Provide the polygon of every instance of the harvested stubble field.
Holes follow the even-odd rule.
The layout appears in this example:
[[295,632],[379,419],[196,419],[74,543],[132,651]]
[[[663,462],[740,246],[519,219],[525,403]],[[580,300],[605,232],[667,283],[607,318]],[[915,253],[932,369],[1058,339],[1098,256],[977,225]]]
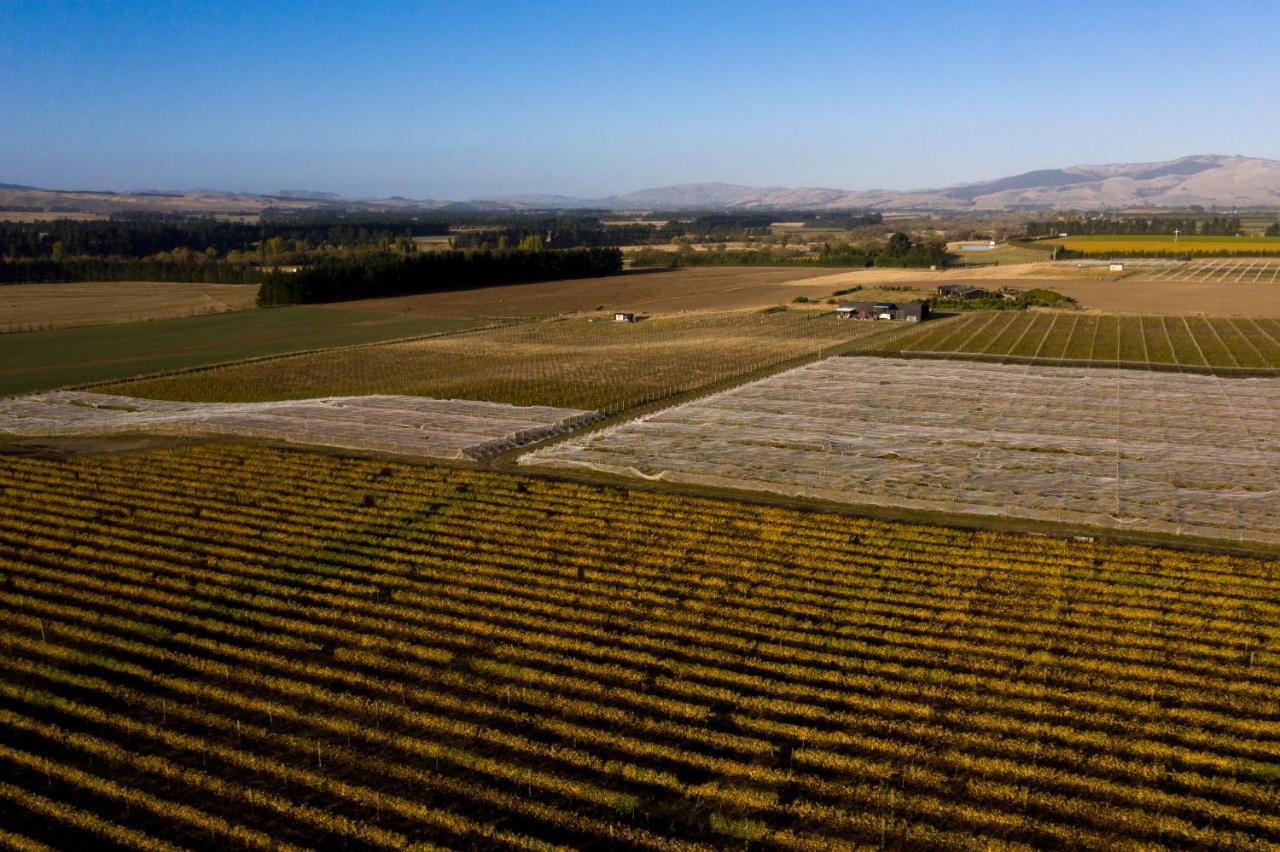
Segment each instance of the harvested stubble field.
[[521,464],[553,469],[585,470],[721,488],[767,491],[808,498],[934,512],[1003,516],[1154,533],[1280,544],[1280,378],[1236,378],[1114,369],[1037,367],[952,361],[837,356],[522,455]]
[[805,310],[776,310],[658,318],[632,324],[578,319],[544,321],[448,337],[224,367],[201,372],[114,385],[107,391],[124,395],[191,401],[238,402],[374,394],[418,395],[446,399],[481,399],[520,405],[540,405],[613,412],[725,380],[795,358],[838,350],[852,343],[886,345],[911,330],[895,325],[841,321],[832,314]]
[[519,284],[346,302],[341,307],[413,316],[470,318],[475,317],[536,317],[615,310],[656,313],[760,308],[789,303],[794,297],[825,298],[831,291],[826,279],[835,271],[829,268],[739,268],[696,268],[673,270],[637,270],[606,277]]
[[1280,570],[1274,562],[1158,549],[951,530],[451,469],[428,469],[294,452],[209,447],[62,461],[0,457],[0,779],[6,842],[76,847],[370,847],[704,849],[753,845],[775,849],[1273,848],[1280,843]]
[[1114,316],[1076,313],[1008,312],[973,312],[947,324],[927,324],[900,341],[899,351],[918,353],[959,353],[1090,362],[1173,365],[1222,368],[1280,368],[1280,320],[1267,318],[1172,316]]
[[228,436],[432,458],[472,459],[547,438],[596,419],[597,413],[539,406],[520,407],[497,403],[390,396],[346,397],[263,403],[195,403],[159,401],[84,392],[57,392],[0,400],[0,437],[25,438],[98,436],[132,434],[179,436]]
[[85,283],[17,284],[0,286],[0,332],[18,332],[189,317],[254,308],[258,288],[253,285],[134,282],[89,282]]

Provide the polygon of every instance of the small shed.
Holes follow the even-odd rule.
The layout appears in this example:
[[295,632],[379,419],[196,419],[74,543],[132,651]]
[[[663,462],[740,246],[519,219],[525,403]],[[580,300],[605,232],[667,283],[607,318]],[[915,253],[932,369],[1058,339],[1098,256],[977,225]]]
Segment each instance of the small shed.
[[614,314],[614,322],[622,322],[631,323],[635,322],[635,314],[632,312],[616,311]]

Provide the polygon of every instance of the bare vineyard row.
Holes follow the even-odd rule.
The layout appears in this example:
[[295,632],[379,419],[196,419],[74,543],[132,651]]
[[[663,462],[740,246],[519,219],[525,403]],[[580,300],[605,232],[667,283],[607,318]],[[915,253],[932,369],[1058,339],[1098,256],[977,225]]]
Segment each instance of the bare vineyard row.
[[1280,368],[1280,320],[1260,318],[1211,318],[1188,316],[1112,316],[1063,313],[976,312],[944,325],[925,325],[899,348],[901,352],[964,353],[1043,359],[1226,368]]
[[755,840],[776,848],[1123,845],[1261,849],[1279,843],[1280,568],[1266,561],[895,524],[455,470],[431,470],[266,450],[203,448],[64,462],[0,459],[0,756],[8,831],[33,842],[110,840],[140,846],[295,845],[692,848]]
[[1152,270],[1139,267],[1139,276],[1145,279],[1156,280],[1231,283],[1275,284],[1280,282],[1280,262],[1275,258],[1259,257],[1255,258],[1223,258],[1194,261],[1183,264],[1164,264]]

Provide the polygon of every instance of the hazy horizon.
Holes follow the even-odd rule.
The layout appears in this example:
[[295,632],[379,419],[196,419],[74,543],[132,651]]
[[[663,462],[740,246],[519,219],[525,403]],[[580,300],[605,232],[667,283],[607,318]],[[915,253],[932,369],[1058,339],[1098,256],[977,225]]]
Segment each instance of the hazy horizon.
[[[351,200],[401,198],[416,201],[477,201],[545,197],[563,197],[592,201],[624,196],[629,193],[675,186],[722,185],[764,190],[773,189],[830,189],[854,192],[874,190],[897,192],[908,192],[920,189],[942,189],[952,185],[976,183],[1009,175],[995,175],[969,181],[950,181],[930,187],[842,187],[829,184],[817,184],[804,187],[749,184],[736,184],[725,181],[692,181],[681,184],[669,184],[658,186],[632,187],[593,196],[576,196],[561,192],[499,193],[450,198],[418,198],[402,192],[393,192],[382,195],[337,193],[322,187],[282,186],[267,190],[248,190],[209,186],[153,186],[119,187],[55,186],[26,184],[15,184],[10,181],[0,181],[0,185],[19,185],[33,189],[69,192],[111,192],[123,194],[157,192],[210,192],[234,195],[266,195],[299,194],[334,195]],[[1045,164],[1047,169],[1089,166],[1122,165],[1118,163],[1099,163]],[[1243,156],[1248,158],[1252,155],[1223,155],[1216,152],[1203,152],[1170,158],[1176,160],[1202,156]],[[1136,161],[1135,164],[1158,161]]]
[[1027,17],[1021,4],[999,4],[966,16],[940,4],[807,4],[784,8],[756,3],[580,7],[563,3],[483,5],[371,3],[356,11],[338,4],[33,3],[20,0],[0,6],[0,98],[14,117],[0,133],[0,181],[58,189],[116,190],[208,188],[259,193],[303,189],[357,197],[466,198],[552,193],[593,198],[682,182],[907,190],[991,179],[1036,169],[1095,163],[1159,161],[1205,153],[1280,158],[1280,119],[1275,92],[1265,87],[1280,16],[1267,4],[1239,4],[1204,16],[1197,5],[1095,4]]

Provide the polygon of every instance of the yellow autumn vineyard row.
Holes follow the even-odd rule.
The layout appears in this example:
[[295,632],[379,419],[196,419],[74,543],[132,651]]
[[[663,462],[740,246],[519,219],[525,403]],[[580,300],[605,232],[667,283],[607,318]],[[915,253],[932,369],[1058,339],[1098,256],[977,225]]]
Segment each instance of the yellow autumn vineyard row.
[[[753,840],[780,848],[836,848],[849,843],[927,848],[1072,845],[1268,848],[1280,841],[1278,570],[1269,561],[902,525],[451,470],[429,470],[266,450],[205,448],[65,463],[0,459],[0,633],[4,763],[34,773],[38,754],[62,786],[99,799],[153,795],[157,778],[190,792],[228,837],[347,838],[367,844],[605,845],[652,849]],[[47,840],[46,826],[73,822],[31,798],[19,836]],[[108,794],[99,761],[118,767],[120,792]],[[144,757],[145,742],[164,749],[164,763]],[[35,743],[57,745],[48,759]]]
[[[1125,797],[1124,791],[1119,791],[1121,792],[1115,794],[1121,798]],[[584,734],[584,730],[580,730],[576,733],[581,737],[583,732]],[[722,771],[729,771],[722,767],[724,766],[718,766]],[[1047,749],[1046,754],[1047,756],[1048,751]]]
[[[1112,675],[1124,675],[1130,678],[1141,677],[1153,685],[1159,683],[1161,675],[1169,676],[1169,669],[1157,669],[1149,667],[1128,665],[1120,666],[1109,664],[1105,670]],[[968,640],[962,641],[946,639],[940,640],[934,639],[930,645],[947,651],[953,657],[958,653],[968,653],[975,657],[984,653],[984,646]],[[1254,687],[1249,684],[1235,683],[1233,687],[1233,697],[1243,700],[1254,701],[1267,698],[1269,690],[1264,687]],[[328,599],[346,615],[374,605],[366,601],[356,598]],[[902,660],[904,654],[906,660],[917,659],[921,662],[928,662],[928,655],[922,655],[917,649],[908,649],[899,653],[898,659]],[[716,636],[707,634],[690,634],[686,632],[678,637],[684,639],[693,638],[704,646],[714,641]],[[793,648],[781,647],[778,652],[787,656],[789,663],[797,659],[804,659],[806,655]],[[1189,675],[1182,677],[1182,683],[1178,687],[1184,687],[1202,685],[1207,681],[1201,673],[1198,680]],[[556,618],[571,621],[577,613],[550,610],[546,610],[545,605],[541,614],[549,614]],[[779,672],[774,666],[774,672],[784,674],[791,680],[796,680],[805,670],[795,668],[793,664],[787,671]],[[515,597],[507,598],[498,596],[488,598],[496,603],[505,604],[508,608],[518,602]],[[1082,684],[1087,685],[1089,679],[1099,674],[1097,669],[1084,668],[1082,672]],[[809,671],[810,678],[815,677],[828,681],[833,681],[821,668]],[[471,600],[485,600],[485,592],[473,589],[467,593]],[[816,661],[825,666],[839,662],[839,658],[828,656]],[[864,655],[875,655],[875,648],[862,646],[857,649]],[[914,638],[920,641],[930,640],[927,635],[916,633],[913,638],[903,635],[903,639]],[[414,604],[415,601],[402,595],[398,602]],[[53,549],[49,542],[44,542],[45,549]],[[313,597],[313,602],[322,603],[326,601]],[[1199,720],[1202,722],[1213,721],[1207,717]],[[259,589],[266,592],[267,588],[257,584]],[[1170,694],[1176,694],[1176,688],[1170,688]],[[847,641],[843,649],[850,650]],[[432,602],[425,602],[423,606],[429,606]],[[446,589],[438,594],[448,594]],[[1135,695],[1140,698],[1149,696]],[[980,635],[982,631],[973,631]],[[460,583],[460,578],[453,578]],[[357,626],[365,622],[357,622]],[[762,662],[756,666],[764,666]],[[999,670],[993,674],[1001,674]],[[1059,672],[1059,680],[1063,676]],[[1233,723],[1229,719],[1226,724]]]
[[[752,663],[754,668],[779,677],[790,683],[810,683],[820,689],[823,685],[852,687],[858,682],[847,675],[838,675],[817,665],[795,666],[796,653],[795,649],[782,649],[789,659],[786,663],[774,664],[758,659]],[[385,631],[389,626],[366,621],[356,615],[362,607],[370,606],[367,602],[357,599],[339,599],[333,603],[340,613],[339,617],[350,621],[356,627],[363,623]],[[642,679],[644,675],[616,667],[619,659],[610,659],[611,667],[606,671],[586,671],[590,675],[606,675],[614,681]],[[491,622],[478,621],[479,630],[492,637],[504,636],[513,640],[519,639],[521,634],[517,631],[504,632],[502,627]],[[891,694],[899,688],[891,682],[878,679],[866,681],[864,689],[867,693]],[[1007,701],[1017,694],[997,680],[980,684],[985,690],[1004,694]],[[539,637],[554,635],[558,621],[554,618],[540,623],[528,623],[527,627],[542,627]],[[343,640],[359,643],[352,633],[330,630],[323,635],[325,641]],[[704,670],[704,677],[732,682],[734,674],[713,668]],[[444,652],[414,650],[409,653],[440,662],[448,660]],[[602,642],[608,642],[607,637],[596,647],[596,653],[605,658],[621,658],[624,654],[615,654]],[[466,622],[451,620],[448,625],[455,637],[466,634]],[[682,667],[667,672],[678,676],[687,684],[694,669]],[[417,636],[421,641],[429,637],[418,627],[406,628],[405,636]],[[290,623],[276,619],[266,622],[268,626],[277,630],[289,628]],[[908,649],[897,655],[898,661],[910,661],[918,652],[914,649]],[[65,574],[57,578],[60,583],[74,584],[78,578],[76,574]],[[967,643],[940,643],[939,647],[968,650]],[[714,634],[691,634],[705,645],[714,640]],[[440,606],[440,599],[420,601],[422,609]],[[816,661],[823,664],[839,664],[839,658],[829,655]],[[1238,727],[1238,720],[1216,718],[1217,724]],[[1202,714],[1195,720],[1203,723],[1215,721],[1215,716]],[[860,649],[865,656],[875,655],[875,648],[868,646]],[[567,650],[558,641],[547,646],[549,650]],[[721,655],[720,664],[733,666],[736,661]],[[908,700],[919,699],[919,691],[903,693]],[[83,582],[93,569],[87,566],[78,577]],[[296,623],[309,631],[318,628],[314,623]],[[1267,692],[1252,696],[1253,703],[1267,698]],[[586,626],[575,627],[576,636],[585,636]],[[1098,675],[1096,671],[1088,674],[1080,685],[1087,685],[1090,679]],[[572,613],[551,614],[565,620],[571,620]],[[662,650],[669,654],[679,654],[679,649],[668,647]],[[1036,700],[1039,693],[1026,693],[1028,700]],[[643,665],[650,665],[654,659],[651,655],[648,661],[640,660]],[[1261,731],[1266,734],[1274,731],[1274,725]],[[413,609],[406,611],[411,618],[419,610]],[[470,593],[473,599],[483,599],[478,593]],[[919,657],[918,662],[927,663],[928,657]],[[580,652],[586,650],[579,644],[574,650]],[[137,579],[145,579],[145,573],[137,574]],[[145,594],[152,597],[155,593],[148,589]],[[102,603],[109,602],[109,597],[95,602]],[[690,634],[686,632],[678,635],[686,639]],[[1135,709],[1139,713],[1143,707],[1140,703]],[[242,602],[251,602],[253,598],[243,598]],[[1244,734],[1245,730],[1237,730],[1237,735]],[[516,604],[514,597],[507,605]],[[1192,711],[1178,711],[1186,715]],[[409,604],[419,603],[408,599]],[[403,645],[406,640],[397,640]]]
[[[108,522],[113,530],[119,530],[121,534],[128,534],[131,524],[143,524],[143,530],[164,522],[166,530],[173,519],[148,512],[146,516],[125,520],[113,518]],[[878,561],[868,562],[864,558],[863,562],[879,568],[878,574],[885,576],[890,568],[898,568],[891,553],[885,550],[863,546],[859,549]],[[208,554],[227,555],[230,559],[246,556],[245,548],[230,548],[213,541],[207,541],[194,543]],[[404,540],[399,543],[401,550],[416,556],[432,552],[431,544],[421,544],[410,531],[404,535]],[[57,508],[60,519],[72,526],[76,521],[69,515],[76,510],[72,501],[50,498],[49,503]],[[441,551],[438,540],[449,531],[442,522],[433,529],[432,538],[437,546],[433,549],[437,553]],[[163,545],[167,538],[163,536],[151,536],[151,540],[164,546],[173,547],[182,530],[176,530],[168,538],[169,545]],[[1171,600],[1176,602],[1176,597],[1156,589],[1148,589],[1148,595],[1159,596],[1162,606]],[[1073,602],[1073,607],[1078,608],[1083,604],[1106,600],[1106,596],[1100,594],[1087,600],[1077,597]],[[919,581],[922,575],[921,570],[916,570],[913,576],[902,577],[900,581],[907,588]],[[1199,627],[1211,627],[1217,634],[1232,624],[1227,620],[1205,626],[1202,618]],[[559,537],[559,542],[572,544],[590,543],[583,539],[566,534]],[[297,534],[290,536],[283,530],[270,536],[276,540],[298,541]],[[1091,583],[1091,587],[1103,593],[1107,590],[1106,583]],[[1166,617],[1179,617],[1166,605],[1162,614]],[[502,527],[501,518],[491,518],[491,523],[494,528]],[[1122,613],[1121,622],[1127,621],[1131,613]],[[353,550],[358,549],[359,545],[353,542],[346,545]],[[263,530],[259,529],[256,537],[267,538]],[[1182,624],[1177,625],[1180,629],[1189,626],[1184,619]],[[1198,585],[1204,586],[1205,582],[1197,577]],[[529,531],[529,537],[537,536],[534,531]],[[1009,565],[1010,571],[1021,566]],[[709,558],[710,554],[704,552],[703,559]],[[1081,585],[1081,580],[1075,579],[1075,585]],[[1020,576],[1025,576],[1027,571],[1020,571]],[[902,574],[900,567],[895,573]],[[523,552],[538,552],[523,549]],[[325,540],[317,537],[316,542]],[[1239,596],[1240,589],[1234,593]],[[312,517],[313,523],[318,519]]]
[[358,604],[358,601],[357,602]]
[[[1248,583],[1247,578],[1240,576],[1240,568],[1251,568],[1255,572],[1266,573],[1265,581],[1275,580],[1275,567],[1269,563],[1257,563],[1252,560],[1234,560],[1230,578],[1233,588],[1233,595],[1240,590],[1234,587],[1240,583]],[[1054,540],[1043,540],[1035,542],[1019,542],[1012,554],[1020,553],[1045,554],[1054,554],[1060,557],[1067,553],[1062,543]],[[634,507],[634,511],[648,529],[672,527],[663,523],[669,518],[674,518],[677,524],[685,521],[674,513],[664,512],[663,516],[655,517],[645,512],[645,508],[657,508],[659,507]],[[1135,565],[1132,556],[1145,554],[1149,561],[1149,551],[1136,548],[1111,548],[1108,552],[1108,563]],[[947,538],[953,541],[959,539],[965,548],[986,549],[993,545],[1000,545],[1001,537],[983,536],[958,536],[952,535]],[[1197,580],[1212,580],[1213,574],[1212,567],[1222,559],[1209,556],[1198,556],[1196,564],[1199,569]],[[792,517],[791,529],[803,530],[810,535],[818,535],[831,542],[839,541],[848,536],[832,535],[831,530],[821,530],[805,523],[795,523]],[[229,484],[234,494],[241,495],[241,505],[248,499],[243,497],[244,491],[255,489],[260,478],[252,475],[242,482],[233,481]],[[1160,567],[1162,572],[1169,572],[1179,564],[1178,554],[1162,554]],[[937,541],[938,537],[925,532],[914,535],[895,535],[896,541]],[[183,500],[185,506],[198,499],[192,497],[179,480],[173,487],[173,494]],[[124,494],[128,494],[132,478],[139,477],[146,481],[145,471],[132,471],[119,482]],[[851,530],[876,530],[877,526],[872,522],[851,522],[846,519],[845,526]],[[662,503],[662,499],[655,495],[635,495],[636,503]],[[620,526],[626,532],[627,523],[626,518],[610,517],[608,524],[612,526]],[[197,476],[191,481],[197,485],[207,481],[206,472],[196,468]],[[385,514],[385,509],[395,509],[394,505],[389,500],[386,508],[380,506],[377,513],[365,508],[364,512],[369,516],[381,513]],[[237,506],[214,502],[205,505],[221,505],[221,512],[236,512]],[[329,490],[342,490],[345,483],[339,480],[326,484]],[[290,495],[285,491],[275,491],[274,495],[288,503]],[[380,499],[384,498],[384,492],[390,488],[386,485],[378,484]],[[478,494],[469,499],[479,507],[483,503],[483,499],[477,499]],[[445,489],[445,498],[453,501],[457,497]],[[296,477],[292,469],[284,468],[290,479]],[[356,513],[360,513],[360,507],[342,507]],[[615,501],[608,501],[610,510],[616,509]],[[410,499],[420,499],[422,495],[415,495],[410,491]],[[591,505],[585,498],[579,502],[583,505]],[[515,512],[519,507],[508,507],[509,512]],[[206,523],[215,523],[214,519],[205,518]],[[560,486],[573,490],[578,486]],[[156,488],[156,494],[163,493],[163,489]],[[173,476],[175,472],[169,471],[165,476]],[[765,517],[772,521],[768,516],[768,511],[764,510]],[[595,503],[602,504],[606,501],[595,500]],[[1083,561],[1077,558],[1073,561],[1078,563]],[[545,495],[539,495],[539,499],[545,499]],[[581,521],[589,521],[589,518],[581,518]],[[1074,550],[1086,550],[1077,546]],[[595,518],[596,523],[602,522],[599,518]],[[708,512],[709,517],[717,517]],[[1041,542],[1050,542],[1047,546]],[[137,490],[131,491],[136,496]],[[929,530],[923,527],[918,530]],[[215,474],[210,470],[209,475]]]

